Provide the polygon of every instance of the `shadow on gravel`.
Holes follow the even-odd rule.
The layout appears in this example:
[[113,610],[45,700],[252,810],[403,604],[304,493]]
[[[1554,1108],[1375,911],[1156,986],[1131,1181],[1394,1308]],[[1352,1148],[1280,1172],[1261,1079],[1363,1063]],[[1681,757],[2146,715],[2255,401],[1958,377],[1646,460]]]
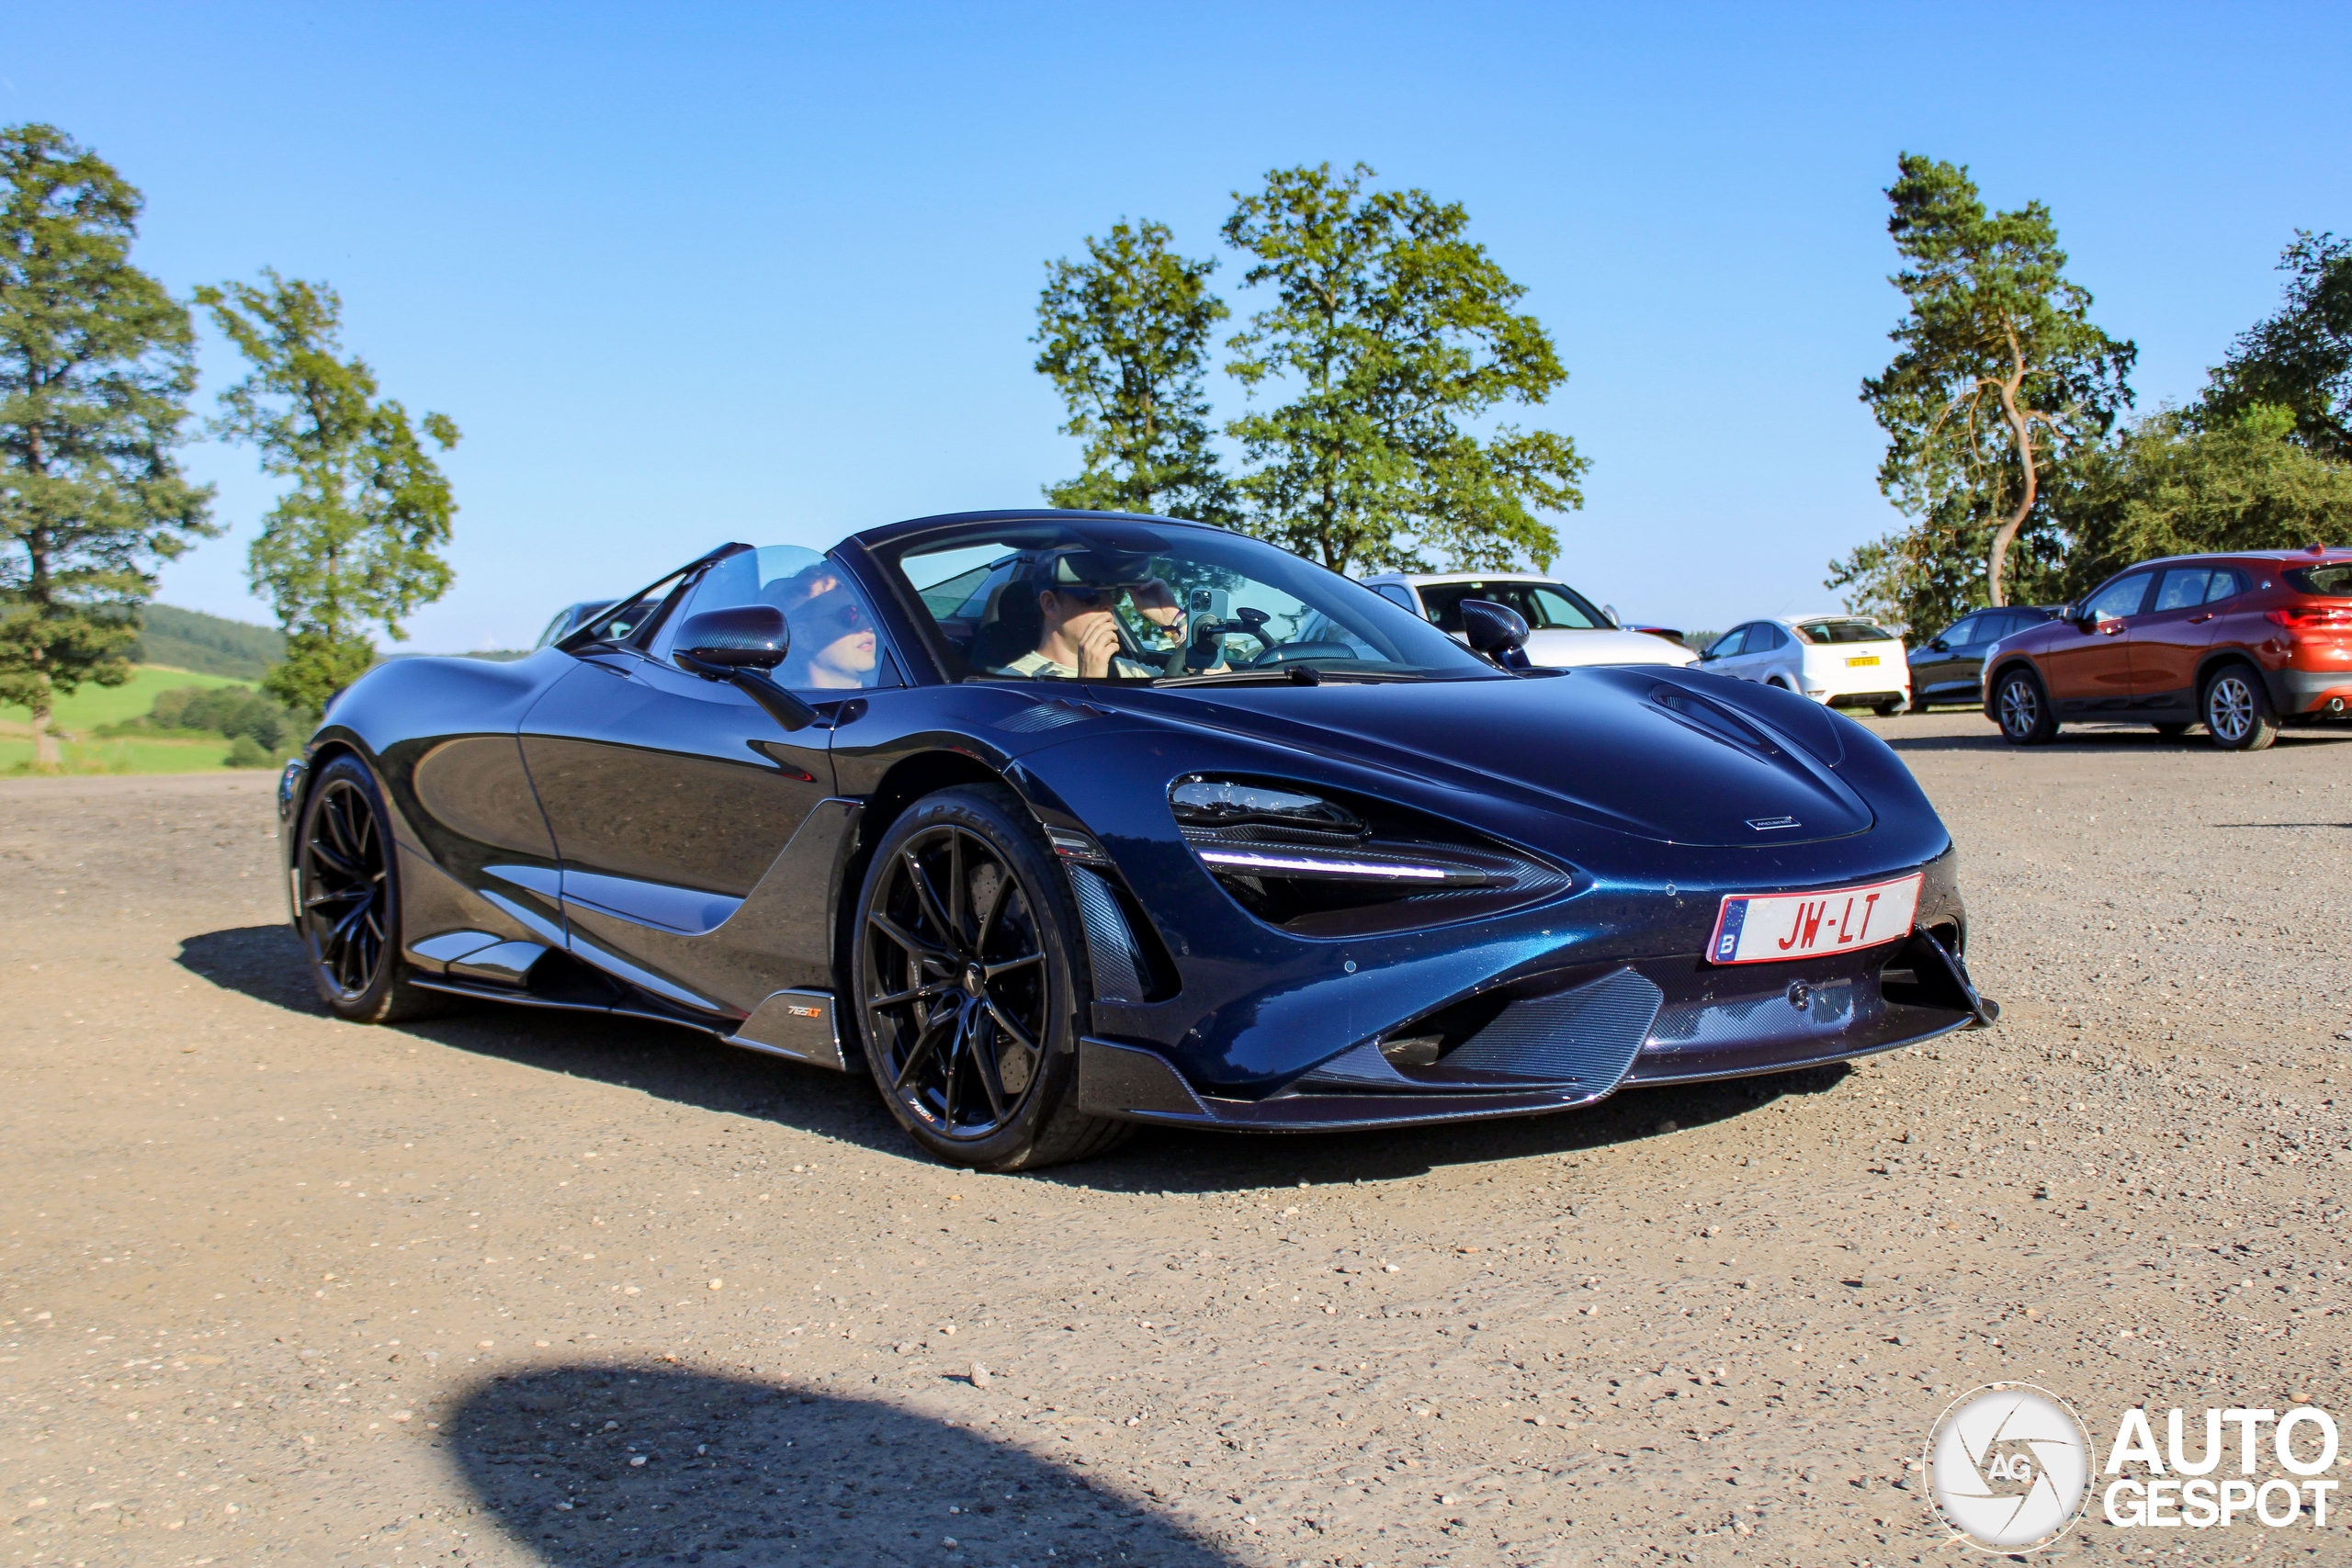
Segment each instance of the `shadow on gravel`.
[[[1835,1066],[1767,1077],[1627,1091],[1588,1110],[1532,1118],[1374,1132],[1265,1135],[1145,1127],[1112,1155],[1021,1177],[1099,1190],[1207,1192],[1284,1185],[1409,1179],[1452,1165],[1515,1158],[1538,1159],[1642,1142],[1668,1120],[1686,1129],[1739,1118],[1783,1096],[1824,1093],[1844,1081],[1850,1069]],[[680,1104],[792,1126],[917,1164],[930,1161],[892,1121],[867,1077],[804,1067],[723,1045],[698,1031],[654,1022],[481,1003],[459,1003],[449,1014],[394,1027],[414,1038],[545,1071],[633,1089]],[[193,974],[271,1005],[315,1016],[324,1011],[307,982],[299,946],[288,927],[275,925],[222,930],[183,940],[179,962]]]
[[[783,1562],[845,1565],[964,1562],[1011,1565],[1124,1563],[1221,1568],[1237,1561],[1167,1519],[1139,1511],[1076,1471],[977,1431],[868,1400],[672,1368],[623,1364],[572,1364],[494,1379],[460,1393],[440,1414],[443,1447],[492,1518],[540,1562],[570,1568],[664,1563],[752,1568]],[[965,1390],[977,1411],[990,1396]]]

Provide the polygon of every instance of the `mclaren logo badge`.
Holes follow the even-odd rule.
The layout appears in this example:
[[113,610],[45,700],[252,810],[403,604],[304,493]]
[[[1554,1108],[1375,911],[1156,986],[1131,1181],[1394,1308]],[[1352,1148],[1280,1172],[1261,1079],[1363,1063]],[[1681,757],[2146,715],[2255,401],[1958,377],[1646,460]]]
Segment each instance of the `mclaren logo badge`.
[[1797,818],[1790,816],[1780,816],[1761,818],[1747,819],[1746,825],[1759,832],[1766,832],[1797,828],[1802,825]]

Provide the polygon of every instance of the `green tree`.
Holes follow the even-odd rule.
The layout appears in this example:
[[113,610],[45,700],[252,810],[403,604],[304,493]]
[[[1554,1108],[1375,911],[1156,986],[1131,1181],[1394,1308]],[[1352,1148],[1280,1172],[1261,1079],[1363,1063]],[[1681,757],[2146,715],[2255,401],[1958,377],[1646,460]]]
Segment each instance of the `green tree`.
[[1417,189],[1365,193],[1366,165],[1336,176],[1329,164],[1271,171],[1262,192],[1242,196],[1223,231],[1229,243],[1254,259],[1244,283],[1272,289],[1272,299],[1229,344],[1238,356],[1228,368],[1249,389],[1277,386],[1289,400],[1228,424],[1253,467],[1238,483],[1250,508],[1245,528],[1332,568],[1427,570],[1437,557],[1466,569],[1506,567],[1522,557],[1545,566],[1559,547],[1556,532],[1538,515],[1581,506],[1577,480],[1588,466],[1566,435],[1499,424],[1484,440],[1464,427],[1508,402],[1540,404],[1566,378],[1551,339],[1533,316],[1511,310],[1525,293],[1466,232],[1466,210]]
[[[1989,213],[1965,167],[1905,153],[1893,186],[1888,229],[1906,266],[1891,279],[1909,301],[1910,312],[1890,335],[1899,350],[1883,375],[1864,380],[1861,395],[1890,438],[1880,473],[1881,488],[1919,524],[1831,565],[1833,590],[1883,579],[1886,559],[1905,559],[1901,593],[1928,614],[1905,615],[1913,626],[1941,615],[1928,604],[2011,603],[2007,567],[2011,547],[2030,525],[2050,525],[2041,493],[2068,457],[2099,443],[2131,397],[2126,378],[2137,353],[2133,344],[2112,339],[2089,321],[2089,291],[2068,280],[2052,216],[2039,201],[2009,212]],[[1969,558],[1982,556],[1981,581]]]
[[316,715],[333,694],[366,671],[376,657],[369,627],[403,641],[405,617],[446,593],[454,573],[439,551],[449,540],[455,505],[449,483],[423,444],[427,437],[446,451],[460,438],[454,422],[436,412],[413,423],[399,401],[378,399],[378,378],[362,359],[342,357],[339,299],[332,288],[265,272],[261,284],[199,288],[196,297],[252,365],[251,374],[225,392],[214,434],[254,446],[265,472],[291,479],[294,484],[266,515],[249,556],[249,580],[272,604],[287,637],[286,659],[266,677],[264,686],[298,711]]
[[2352,535],[2352,467],[2329,462],[2300,444],[2297,412],[2280,405],[2250,404],[2223,423],[2206,411],[2165,411],[2137,423],[2080,468],[2081,481],[2061,510],[2074,540],[2062,592],[2078,597],[2125,566],[2152,557],[2224,550],[2290,549]]
[[2301,231],[2282,254],[2278,269],[2291,274],[2282,310],[2237,338],[2224,365],[2213,370],[2205,405],[2212,423],[2227,426],[2246,410],[2261,405],[2282,406],[2293,415],[2295,437],[2315,453],[2336,462],[2352,461],[2352,240]]
[[1237,519],[1231,489],[1210,446],[1209,406],[1203,386],[1211,328],[1229,311],[1206,286],[1216,260],[1190,260],[1175,254],[1167,226],[1148,220],[1132,226],[1123,220],[1102,239],[1088,238],[1085,261],[1054,260],[1038,303],[1037,370],[1053,380],[1069,412],[1062,432],[1083,440],[1083,469],[1077,478],[1044,488],[1055,506],[1163,514],[1228,525]]
[[215,531],[209,522],[209,490],[187,482],[175,458],[196,382],[189,314],[158,282],[130,263],[142,197],[110,165],[51,126],[31,124],[0,130],[0,529],[7,554],[0,563],[0,698],[32,709],[36,766],[55,767],[61,759],[51,724],[54,700],[85,682],[113,686],[129,678],[128,653],[139,637],[138,607],[154,592],[154,570]]

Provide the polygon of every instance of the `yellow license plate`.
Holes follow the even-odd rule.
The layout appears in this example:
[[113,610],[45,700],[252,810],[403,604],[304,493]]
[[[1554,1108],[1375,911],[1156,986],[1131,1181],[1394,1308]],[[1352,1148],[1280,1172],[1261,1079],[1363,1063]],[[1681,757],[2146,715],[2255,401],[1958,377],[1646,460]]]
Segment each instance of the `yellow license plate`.
[[1880,665],[1880,656],[1867,655],[1865,656],[1849,657],[1845,660],[1847,667],[1852,668]]

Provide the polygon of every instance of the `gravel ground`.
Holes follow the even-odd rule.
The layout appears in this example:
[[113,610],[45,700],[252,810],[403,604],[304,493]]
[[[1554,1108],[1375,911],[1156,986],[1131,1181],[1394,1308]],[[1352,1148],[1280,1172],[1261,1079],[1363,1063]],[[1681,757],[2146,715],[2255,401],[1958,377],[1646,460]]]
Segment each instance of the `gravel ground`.
[[[1621,1097],[1592,1112],[1510,1124],[1283,1142],[1149,1132],[1108,1159],[1033,1176],[973,1177],[917,1158],[864,1085],[651,1026],[488,1007],[406,1029],[340,1025],[313,1005],[279,915],[266,777],[42,780],[0,784],[0,1529],[12,1564],[1314,1564],[1961,1562],[1923,1506],[1917,1456],[1951,1395],[1996,1377],[2041,1382],[2082,1410],[2101,1455],[2125,1405],[2238,1405],[2352,1407],[2346,1384],[2344,1032],[2352,1032],[2345,920],[2352,753],[2339,739],[2296,737],[2248,758],[2117,728],[2018,753],[1968,714],[1885,722],[1962,842],[1977,976],[2007,1008],[2002,1026],[1838,1071]],[[2118,1530],[2093,1512],[2053,1560],[2352,1561],[2339,1529]]]

